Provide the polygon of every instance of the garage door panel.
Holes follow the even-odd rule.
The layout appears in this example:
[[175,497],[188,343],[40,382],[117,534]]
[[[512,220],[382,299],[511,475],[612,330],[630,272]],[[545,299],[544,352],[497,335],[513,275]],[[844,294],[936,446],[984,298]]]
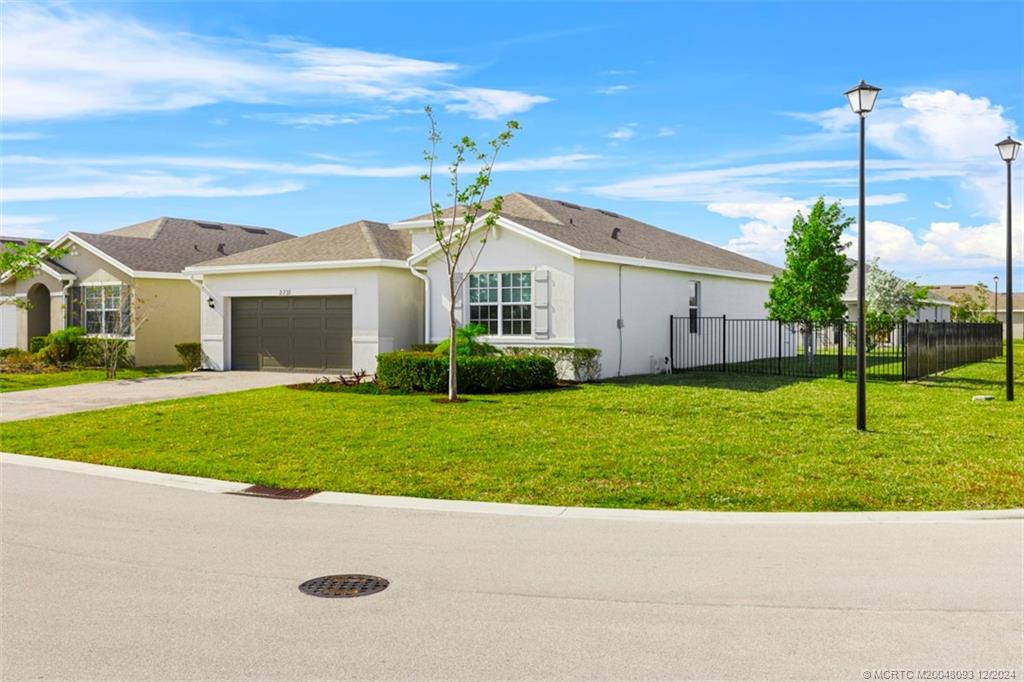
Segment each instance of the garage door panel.
[[233,299],[231,327],[232,331],[232,366],[237,369],[286,370],[309,371],[352,371],[352,296],[331,297],[274,297]]
[[259,299],[260,305],[260,310],[261,314],[284,313],[288,313],[291,309],[291,298],[282,297],[280,298],[265,298]]

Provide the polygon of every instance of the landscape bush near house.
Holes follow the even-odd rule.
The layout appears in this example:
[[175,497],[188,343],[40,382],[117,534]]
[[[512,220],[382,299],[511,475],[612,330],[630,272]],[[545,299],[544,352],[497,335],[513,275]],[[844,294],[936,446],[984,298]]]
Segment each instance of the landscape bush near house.
[[600,377],[601,371],[600,357],[601,353],[600,349],[590,348],[564,347],[546,346],[548,347],[507,347],[503,349],[505,354],[514,357],[535,355],[547,358],[554,363],[559,379],[583,382],[595,381]]
[[38,351],[45,362],[58,367],[65,367],[78,360],[86,331],[80,327],[71,326],[51,333],[46,337],[44,346]]
[[[534,355],[518,357],[498,355],[494,356],[463,356],[457,366],[459,388],[468,393],[493,393],[534,390],[554,387],[558,381],[554,364],[550,359]],[[377,382],[383,388],[409,392],[445,393],[448,389],[448,357],[432,353],[397,351],[378,355]]]
[[47,341],[47,337],[43,336],[31,337],[28,344],[28,353],[40,353],[46,345]]
[[[456,353],[459,358],[470,356],[477,356],[498,355],[501,351],[491,344],[481,341],[480,337],[487,334],[487,328],[481,324],[469,324],[456,329]],[[434,347],[433,352],[438,355],[449,355],[450,339],[445,339]]]
[[198,369],[202,366],[202,348],[200,343],[194,342],[183,343],[175,344],[175,349],[182,361],[182,363],[187,371],[194,371]]

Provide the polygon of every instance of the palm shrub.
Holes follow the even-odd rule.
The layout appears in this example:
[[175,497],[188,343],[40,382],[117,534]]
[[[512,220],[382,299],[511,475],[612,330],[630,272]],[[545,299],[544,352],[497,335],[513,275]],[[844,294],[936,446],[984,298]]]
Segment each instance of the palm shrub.
[[[494,346],[480,340],[480,337],[488,333],[488,328],[481,324],[473,323],[456,329],[457,344],[456,353],[459,358],[474,356],[498,355],[500,351]],[[435,346],[433,352],[438,355],[449,356],[450,340],[446,339]]]

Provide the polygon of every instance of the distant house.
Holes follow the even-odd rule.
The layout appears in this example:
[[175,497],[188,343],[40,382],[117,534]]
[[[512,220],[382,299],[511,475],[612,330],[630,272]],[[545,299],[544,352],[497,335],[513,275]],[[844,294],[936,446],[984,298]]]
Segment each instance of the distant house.
[[[922,306],[909,321],[923,322],[927,321],[934,322],[950,322],[953,303],[939,293],[931,291]],[[847,289],[842,298],[848,310],[849,319],[856,320],[858,306],[857,293],[859,277],[856,267],[850,272]]]
[[[1007,297],[1005,291],[996,295],[994,291],[987,287],[983,287],[986,293],[986,300],[987,304],[983,312],[994,315],[997,320],[1005,324],[1007,317]],[[1014,293],[1013,298],[1013,314],[1014,336],[1018,339],[1024,338],[1024,293]],[[973,293],[976,288],[976,284],[953,284],[951,285],[937,285],[928,287],[933,293],[949,298],[953,296]]]
[[[293,369],[313,371],[375,371],[377,353],[446,338],[450,305],[460,326],[474,322],[488,328],[487,341],[498,346],[572,346],[600,348],[604,376],[650,373],[669,355],[669,316],[728,316],[734,318],[763,318],[774,266],[609,211],[515,192],[505,196],[502,212],[459,298],[450,302],[443,259],[435,244],[430,215],[387,224],[363,221],[185,268],[203,286],[202,340],[210,369]],[[472,252],[486,234],[480,220]]]
[[[0,281],[0,296],[25,300],[29,306],[1,305],[0,347],[28,348],[29,340],[68,326],[81,326],[92,335],[111,334],[129,339],[137,364],[147,366],[178,363],[175,343],[199,341],[199,291],[181,269],[198,262],[291,238],[290,234],[267,228],[163,217],[101,233],[69,232],[54,240],[51,245],[71,247],[67,255],[43,264],[30,278],[19,281],[10,276]],[[132,299],[143,301],[148,317],[142,326],[131,319]]]

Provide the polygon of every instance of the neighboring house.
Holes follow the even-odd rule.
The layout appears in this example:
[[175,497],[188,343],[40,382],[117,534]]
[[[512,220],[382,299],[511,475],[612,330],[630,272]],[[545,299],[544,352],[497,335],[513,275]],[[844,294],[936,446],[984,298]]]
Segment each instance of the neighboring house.
[[[291,238],[289,234],[266,228],[164,217],[102,233],[68,232],[51,243],[55,246],[68,245],[69,254],[42,265],[32,277],[18,282],[10,278],[0,283],[0,295],[28,301],[28,308],[4,304],[4,341],[27,349],[30,339],[67,326],[81,326],[91,335],[112,334],[129,338],[137,365],[148,366],[178,363],[174,344],[199,340],[199,291],[181,269],[194,263]],[[146,318],[143,325],[131,319],[133,310]],[[13,334],[7,324],[13,321]]]
[[[924,303],[909,320],[913,322],[951,322],[951,311],[954,304],[929,286],[929,294]],[[847,289],[842,298],[848,310],[849,320],[856,320],[858,307],[857,296],[857,284],[859,279],[856,267],[850,272]],[[854,265],[857,261],[851,261]]]
[[[985,286],[987,304],[983,313],[995,316],[997,320],[1005,324],[1007,317],[1007,297],[1005,292],[997,294]],[[1015,339],[1024,339],[1024,293],[1013,293],[1013,326]],[[973,294],[976,288],[975,284],[959,284],[957,285],[937,285],[928,287],[933,292],[948,298],[956,295]]]
[[[770,280],[777,267],[604,210],[517,193],[504,196],[503,211],[454,308],[460,325],[479,322],[491,331],[486,340],[498,346],[572,346],[600,348],[604,376],[648,373],[669,354],[669,315],[727,316],[735,318],[764,318]],[[201,280],[206,300],[202,321],[203,348],[210,368],[306,369],[320,371],[376,370],[376,353],[447,338],[449,297],[444,263],[435,243],[430,215],[386,225],[364,221],[191,267],[184,272]],[[467,267],[478,246],[474,242],[464,256]]]

